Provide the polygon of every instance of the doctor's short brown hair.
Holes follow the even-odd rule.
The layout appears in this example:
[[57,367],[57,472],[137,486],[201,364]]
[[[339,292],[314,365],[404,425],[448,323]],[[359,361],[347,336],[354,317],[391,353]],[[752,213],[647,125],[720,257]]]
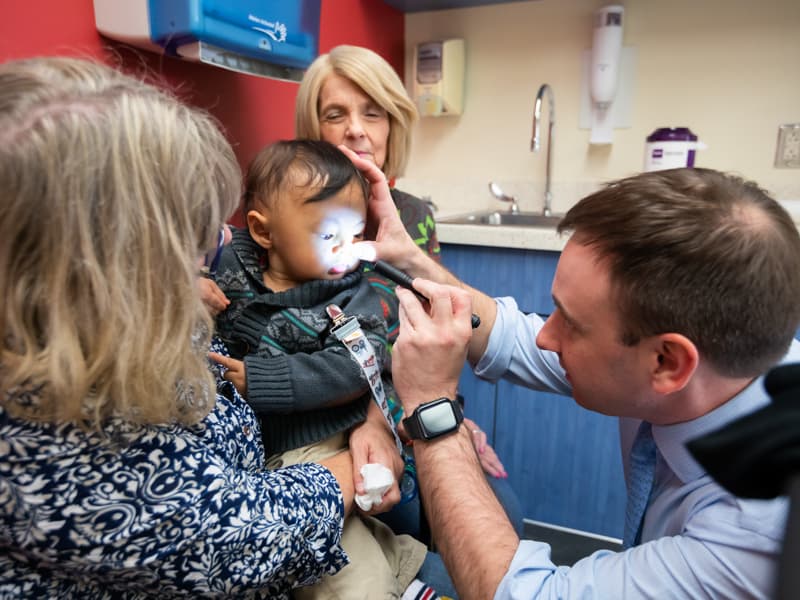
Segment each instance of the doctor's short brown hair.
[[708,169],[684,168],[640,174],[614,182],[578,202],[562,219],[558,231],[572,230],[574,242],[594,247],[609,269],[614,299],[622,325],[621,340],[631,346],[647,336],[670,332],[686,335],[721,375],[747,377],[763,373],[786,353],[800,323],[800,235],[788,212],[759,186],[742,178]]

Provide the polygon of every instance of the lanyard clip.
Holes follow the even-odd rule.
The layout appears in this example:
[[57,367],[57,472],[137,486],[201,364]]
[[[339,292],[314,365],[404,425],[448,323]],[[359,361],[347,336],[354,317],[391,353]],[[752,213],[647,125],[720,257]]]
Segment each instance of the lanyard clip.
[[348,317],[337,304],[331,304],[326,307],[326,311],[328,315],[332,320],[334,324],[330,332],[340,341],[347,342],[359,336],[364,336],[363,332],[361,332],[360,325],[356,317]]
[[337,304],[331,304],[326,307],[326,312],[331,320],[333,321],[335,327],[340,325],[345,322],[347,318],[345,314]]

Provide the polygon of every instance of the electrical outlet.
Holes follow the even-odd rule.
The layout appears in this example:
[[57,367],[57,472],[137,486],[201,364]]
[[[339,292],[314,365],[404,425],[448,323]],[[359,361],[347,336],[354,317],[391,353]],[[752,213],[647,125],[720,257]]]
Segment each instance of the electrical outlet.
[[775,158],[775,167],[784,168],[800,168],[800,123],[786,124],[779,126],[778,139]]

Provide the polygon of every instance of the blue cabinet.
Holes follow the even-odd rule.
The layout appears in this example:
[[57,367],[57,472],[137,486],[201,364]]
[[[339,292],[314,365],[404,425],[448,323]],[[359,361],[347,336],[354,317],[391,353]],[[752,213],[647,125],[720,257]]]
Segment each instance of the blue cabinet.
[[[625,492],[616,419],[585,410],[569,398],[534,391],[505,382],[490,384],[475,377],[466,366],[458,387],[465,398],[467,416],[475,420],[488,434],[509,474],[509,481],[519,496],[526,518],[612,537],[621,537],[625,510]],[[493,296],[513,296],[523,311],[547,314],[553,309],[550,288],[559,253],[553,252],[443,244],[442,255],[444,265],[465,282]]]

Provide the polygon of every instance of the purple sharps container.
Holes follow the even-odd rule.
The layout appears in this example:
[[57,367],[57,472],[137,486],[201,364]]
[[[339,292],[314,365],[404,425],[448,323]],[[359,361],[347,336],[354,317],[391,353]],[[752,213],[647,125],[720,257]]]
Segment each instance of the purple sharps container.
[[644,171],[651,171],[684,167],[693,167],[695,160],[695,151],[698,147],[697,136],[687,127],[669,128],[665,127],[657,129],[646,138],[645,160]]

